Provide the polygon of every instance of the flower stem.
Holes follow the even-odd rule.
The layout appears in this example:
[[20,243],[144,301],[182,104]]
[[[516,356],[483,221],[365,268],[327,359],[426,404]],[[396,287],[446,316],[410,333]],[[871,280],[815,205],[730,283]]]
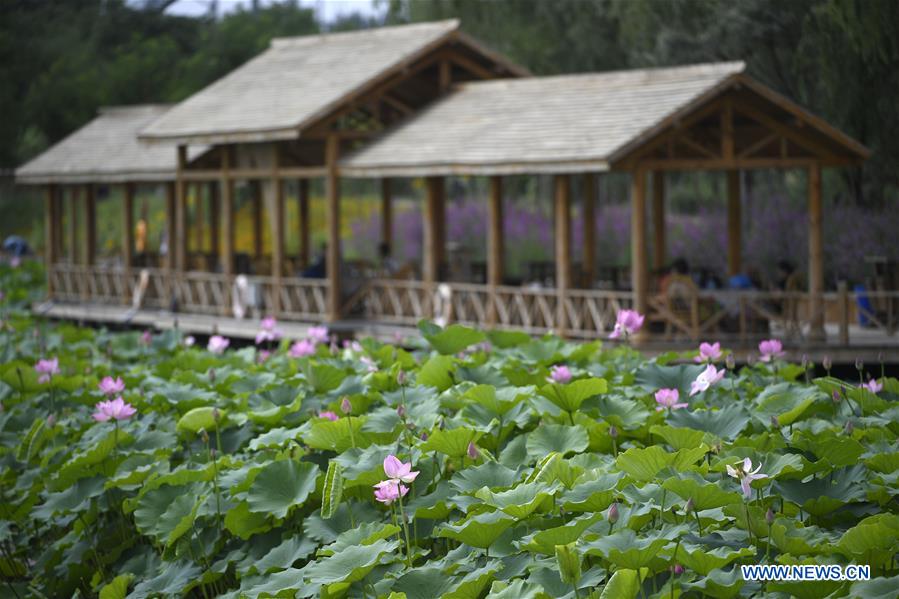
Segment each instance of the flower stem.
[[398,504],[405,538],[406,548],[406,559],[407,565],[410,569],[412,567],[411,554],[411,548],[409,532],[403,506],[402,495],[398,496]]
[[353,431],[352,420],[352,416],[348,415],[347,417],[349,432],[351,443],[351,447],[355,449],[356,446],[355,443]]

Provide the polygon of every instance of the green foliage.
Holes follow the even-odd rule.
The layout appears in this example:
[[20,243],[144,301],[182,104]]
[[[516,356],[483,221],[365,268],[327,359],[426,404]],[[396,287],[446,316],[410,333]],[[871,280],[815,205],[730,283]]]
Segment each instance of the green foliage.
[[[363,369],[359,352],[292,360],[282,347],[264,363],[161,342],[141,353],[106,354],[96,347],[128,346],[129,335],[45,324],[13,306],[0,333],[0,347],[14,348],[9,361],[26,373],[40,357],[59,357],[62,380],[80,382],[51,391],[44,386],[0,382],[0,545],[0,574],[20,596],[189,597],[535,597],[737,596],[763,592],[739,577],[739,566],[752,563],[871,564],[876,578],[866,583],[770,584],[771,590],[800,596],[892,596],[899,543],[898,413],[891,390],[849,405],[833,402],[819,386],[786,379],[790,371],[758,364],[733,373],[685,410],[655,412],[652,384],[688,384],[692,366],[649,363],[629,349],[600,349],[549,338],[470,352],[441,354],[422,342],[403,359],[408,378],[404,388],[352,374]],[[107,374],[126,377],[125,397],[138,414],[117,424],[92,420],[92,405],[103,399],[95,381]],[[387,477],[382,462],[392,453],[418,473],[402,498],[387,506],[374,500],[373,486]],[[523,366],[543,377],[549,366],[563,362],[577,374],[568,385],[534,385],[534,378],[508,374]],[[726,470],[749,457],[767,477],[753,482],[750,499]],[[354,411],[333,421],[317,416],[347,395]],[[391,346],[367,339],[362,354],[397,355]],[[275,419],[248,416],[275,408],[290,408]],[[614,446],[607,434],[612,424],[620,430]],[[884,389],[898,389],[899,381],[887,378]],[[220,410],[217,435],[211,405]],[[770,415],[790,422],[772,427]],[[221,375],[210,381],[209,367]]]

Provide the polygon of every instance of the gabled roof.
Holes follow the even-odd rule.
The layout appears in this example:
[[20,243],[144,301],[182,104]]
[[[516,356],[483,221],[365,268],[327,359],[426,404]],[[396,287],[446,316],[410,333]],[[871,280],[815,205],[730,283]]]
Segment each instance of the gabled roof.
[[218,143],[262,141],[297,138],[302,128],[327,114],[368,86],[398,72],[445,41],[452,39],[473,49],[513,73],[522,74],[524,70],[485,50],[460,33],[457,19],[412,25],[388,27],[359,31],[275,39],[268,50],[180,103],[141,133],[143,139],[184,143]]
[[170,109],[169,105],[151,104],[101,108],[97,117],[16,170],[16,182],[29,184],[44,183],[112,183],[132,181],[163,181],[175,179],[176,163],[176,153],[171,147],[150,145],[138,140],[137,135],[140,130]]
[[[720,93],[742,85],[765,97],[761,90],[771,91],[744,75],[744,62],[728,62],[677,67],[466,83],[409,120],[388,131],[376,141],[347,156],[341,163],[341,173],[346,176],[417,176],[463,174],[559,173],[609,169],[622,157]],[[804,121],[855,156],[866,157],[866,148],[782,97],[765,98]]]

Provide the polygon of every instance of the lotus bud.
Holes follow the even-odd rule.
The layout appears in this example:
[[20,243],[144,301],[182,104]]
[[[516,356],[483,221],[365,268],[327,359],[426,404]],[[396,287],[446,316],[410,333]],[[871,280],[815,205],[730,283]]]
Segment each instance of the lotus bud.
[[810,365],[810,360],[807,354],[803,354],[801,357],[801,365],[804,370],[808,369]]
[[617,428],[613,425],[612,424],[609,428],[608,433],[609,437],[613,439],[617,439],[618,435],[618,431]]
[[673,571],[675,575],[679,575],[683,574],[685,570],[683,566],[679,564],[675,564]]
[[832,368],[832,360],[830,356],[826,355],[822,358],[822,365],[825,370],[829,373]]
[[753,354],[748,354],[746,357],[746,362],[747,366],[752,366],[752,365],[755,361]]
[[713,453],[717,454],[721,454],[720,453],[722,449],[722,445],[720,441],[713,445],[711,449],[712,449]]
[[846,434],[851,436],[854,430],[854,426],[851,420],[847,420],[847,421],[844,428]]
[[766,523],[770,526],[774,523],[775,515],[772,508],[770,506],[767,510],[765,518],[766,519]]
[[217,424],[220,420],[221,416],[220,410],[216,407],[214,407],[212,413],[213,419]]
[[201,438],[205,444],[209,442],[209,437],[205,429],[201,428],[199,431]]
[[401,370],[398,371],[397,376],[397,382],[400,386],[404,386],[406,381],[406,375],[405,371],[401,369]]
[[398,417],[402,419],[404,418],[406,414],[406,410],[405,406],[401,404],[397,408],[397,413]]
[[838,403],[841,401],[841,397],[839,391],[835,389],[832,393],[832,399],[834,403]]
[[771,419],[771,424],[772,428],[780,428],[780,425],[778,417],[772,414]]
[[734,370],[736,366],[735,358],[733,354],[729,353],[725,359],[725,365],[728,370]]
[[210,455],[213,460],[216,459],[217,451],[215,447],[211,447],[213,448],[210,448]]
[[883,364],[884,360],[883,353],[881,352],[879,352],[877,358],[878,362],[881,364]]
[[427,441],[429,436],[427,432],[425,431],[423,431],[420,436],[420,439],[423,441]]
[[858,371],[862,371],[864,367],[864,363],[860,357],[855,359],[855,366]]
[[469,458],[473,460],[477,459],[479,452],[476,446],[473,442],[469,442],[467,449],[467,454]]
[[208,376],[209,380],[211,383],[215,383],[216,377],[215,369],[211,368],[210,368],[208,372]]
[[350,414],[352,411],[352,405],[349,399],[346,396],[342,398],[340,406],[341,411],[345,414]]
[[689,514],[689,513],[693,512],[694,508],[694,502],[692,498],[693,497],[689,498],[685,505],[684,509],[685,513]]
[[614,502],[610,507],[607,514],[607,518],[610,523],[614,525],[618,521],[619,517],[619,511],[617,502]]
[[[50,428],[54,427],[57,421],[55,414],[51,414],[47,417],[46,421],[46,425]],[[2,407],[0,407],[0,411],[2,411]]]

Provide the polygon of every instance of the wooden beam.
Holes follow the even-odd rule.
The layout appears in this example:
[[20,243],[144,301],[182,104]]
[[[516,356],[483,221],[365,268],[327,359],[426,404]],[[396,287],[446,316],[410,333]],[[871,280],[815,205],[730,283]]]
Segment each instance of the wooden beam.
[[596,275],[596,245],[595,241],[596,223],[595,214],[597,173],[585,173],[583,177],[583,252],[582,256],[583,272],[583,280],[580,284],[586,288],[592,288]]
[[228,160],[222,168],[222,176],[220,183],[221,220],[222,234],[219,259],[222,271],[229,279],[234,273],[234,244],[235,240],[234,227],[234,183],[228,172]]
[[751,144],[742,150],[737,156],[737,158],[750,158],[754,154],[775,141],[781,136],[776,132],[771,132]]
[[55,185],[49,184],[46,188],[45,192],[44,213],[45,223],[44,232],[44,255],[45,269],[47,277],[47,295],[48,299],[52,299],[53,295],[53,279],[51,271],[56,262],[56,242],[58,221],[56,195],[57,189]]
[[298,182],[298,216],[299,238],[299,255],[300,263],[304,269],[309,266],[310,247],[309,200],[309,179],[300,179]]
[[570,210],[570,175],[555,175],[554,180],[555,234],[556,290],[557,298],[556,333],[564,337],[567,327],[565,305],[568,291],[571,287],[571,260],[570,249],[571,243]]
[[261,186],[259,181],[250,181],[249,184],[252,195],[251,197],[252,207],[253,243],[253,254],[256,259],[263,255],[263,212],[262,191]]
[[220,223],[221,219],[220,204],[220,197],[218,184],[211,182],[206,184],[209,201],[209,210],[210,246],[209,250],[212,255],[218,256],[220,249]]
[[734,158],[734,133],[733,110],[733,105],[729,97],[724,102],[723,108],[721,114],[721,156],[726,160],[730,160]]
[[438,246],[442,242],[439,231],[440,225],[440,218],[441,198],[445,182],[443,177],[428,177],[425,182],[426,186],[426,194],[423,212],[423,244],[422,253],[423,257],[422,272],[422,278],[425,283],[432,285],[439,279],[440,256],[441,252]]
[[741,203],[740,172],[736,170],[728,170],[726,174],[727,178],[727,212],[728,248],[727,257],[728,275],[733,276],[742,272],[742,254],[741,249],[742,245],[741,236],[742,229],[741,220]]
[[839,158],[829,150],[809,140],[804,136],[798,133],[792,128],[758,109],[747,102],[738,99],[734,99],[733,104],[734,108],[739,112],[775,132],[809,152],[814,156],[827,160],[836,160]]
[[721,159],[647,159],[634,163],[641,170],[687,171],[694,170],[748,170],[770,168],[807,168],[815,162],[836,166],[843,163],[830,163],[810,158],[751,158],[727,160]]
[[448,91],[452,83],[452,64],[448,59],[444,59],[439,62],[439,89],[442,94]]
[[809,254],[809,291],[811,302],[811,326],[809,335],[810,339],[818,341],[825,339],[824,322],[824,303],[823,299],[824,285],[823,226],[821,182],[821,166],[816,164],[808,169]]
[[[634,300],[633,308],[641,314],[646,314],[648,306],[648,278],[646,254],[646,218],[645,185],[646,175],[645,171],[639,169],[632,172],[631,191],[632,214],[631,225],[631,269],[632,289]],[[641,329],[635,340],[641,340],[645,338],[645,329]]]
[[280,296],[284,265],[284,182],[279,179],[273,179],[272,184],[274,188],[274,212],[270,219],[272,230],[272,276],[274,280],[273,304],[270,308],[275,315],[280,314]]
[[135,184],[130,182],[124,184],[124,192],[122,218],[122,254],[123,264],[126,270],[130,269],[133,265],[134,239],[134,220],[133,216],[134,208]]
[[80,199],[80,186],[75,185],[69,189],[69,216],[68,220],[69,230],[68,240],[69,250],[69,260],[71,264],[75,264],[79,263],[78,240],[78,218]]
[[327,213],[328,229],[328,241],[326,271],[329,286],[328,290],[327,319],[331,322],[337,321],[341,315],[340,263],[341,257],[341,227],[339,173],[338,169],[339,149],[339,138],[333,134],[327,138],[325,146],[325,160],[328,173],[326,179]]
[[494,287],[502,285],[504,265],[503,195],[503,180],[501,176],[492,176],[490,180],[488,218],[487,265],[487,284]]
[[195,241],[193,249],[194,252],[205,253],[206,249],[205,240],[206,211],[205,206],[206,199],[203,192],[205,186],[198,184],[193,184],[192,187],[194,192],[193,199],[195,208],[194,213],[195,224],[194,229]]
[[[323,177],[327,174],[326,167],[322,166],[294,167],[282,167],[276,171],[275,176],[282,179],[296,178]],[[231,169],[231,179],[238,179],[255,180],[268,179],[273,176],[272,169],[254,168],[242,168],[240,169]],[[183,180],[200,182],[205,181],[218,181],[221,176],[220,170],[196,170],[192,169],[182,172]],[[377,134],[376,130],[369,134]],[[305,139],[312,139],[308,135]]]
[[652,188],[653,194],[652,213],[654,238],[653,249],[653,269],[657,272],[661,271],[667,263],[666,215],[665,198],[665,173],[662,171],[653,171]]
[[386,177],[381,179],[381,241],[388,244],[392,250],[393,232],[393,219],[392,200],[391,179]]
[[85,220],[85,233],[83,255],[83,264],[90,266],[95,263],[96,253],[96,203],[95,188],[93,184],[85,184],[84,210]]
[[169,182],[165,184],[165,213],[166,221],[165,234],[166,238],[165,245],[166,246],[165,253],[166,256],[165,267],[170,273],[177,269],[176,260],[176,219],[175,215],[176,211],[176,194],[174,182]]

